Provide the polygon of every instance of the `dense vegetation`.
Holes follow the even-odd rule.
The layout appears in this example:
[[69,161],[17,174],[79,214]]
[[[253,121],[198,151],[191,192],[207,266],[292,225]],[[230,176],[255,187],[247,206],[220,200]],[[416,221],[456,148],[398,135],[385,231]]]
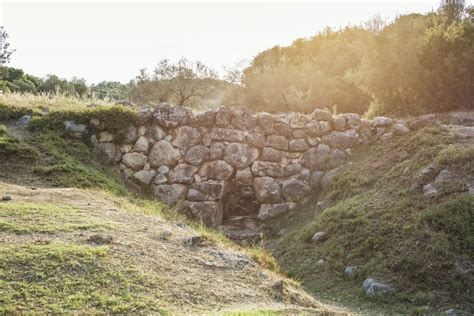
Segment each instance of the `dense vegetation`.
[[401,115],[474,108],[474,11],[472,7],[462,10],[457,7],[444,7],[438,12],[432,12],[425,15],[417,14],[402,15],[387,25],[379,18],[375,18],[364,26],[347,27],[336,31],[328,29],[310,39],[298,39],[289,47],[275,47],[260,53],[244,71],[243,81],[245,88],[242,98],[244,102],[260,110],[273,111],[296,110],[310,112],[315,106],[330,109],[336,108],[338,112],[352,112],[363,113],[367,111],[372,115],[385,114],[396,114]]
[[[310,291],[318,296],[360,307],[380,308],[380,313],[424,313],[455,308],[472,312],[473,300],[471,290],[474,280],[474,276],[469,266],[474,257],[472,245],[474,241],[474,196],[467,193],[466,181],[471,181],[474,173],[474,149],[464,143],[457,144],[456,136],[449,133],[442,127],[429,127],[404,137],[386,142],[357,148],[350,159],[351,163],[342,168],[329,188],[324,193],[312,195],[311,199],[293,212],[272,222],[269,245],[284,269],[293,277],[301,281]],[[427,195],[413,188],[421,171],[430,165],[437,171],[448,169],[457,176],[444,182],[436,194]],[[393,296],[369,298],[361,290],[362,283],[368,276],[393,284],[398,292]],[[313,241],[312,236],[319,231],[327,232],[326,239],[320,242]],[[348,277],[344,272],[347,266],[355,267],[353,277]],[[317,205],[317,201],[325,201],[326,207],[322,209]],[[284,234],[278,234],[283,228]]]

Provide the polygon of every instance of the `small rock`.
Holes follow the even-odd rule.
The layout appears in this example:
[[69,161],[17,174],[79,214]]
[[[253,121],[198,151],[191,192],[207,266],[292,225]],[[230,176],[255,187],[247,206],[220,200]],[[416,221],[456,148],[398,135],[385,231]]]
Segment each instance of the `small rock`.
[[172,234],[172,231],[167,229],[163,231],[159,234],[159,239],[163,240],[167,240]]
[[375,280],[371,278],[367,278],[363,283],[362,287],[364,291],[367,295],[372,296],[390,294],[394,292],[395,292],[395,290],[391,285],[380,283]]
[[203,238],[202,237],[198,235],[193,235],[195,236],[188,237],[183,240],[183,243],[188,246],[194,246],[199,245],[203,242]]
[[83,133],[87,131],[87,126],[83,124],[77,124],[76,122],[72,121],[63,121],[64,125],[67,132],[76,133]]
[[23,126],[28,125],[32,118],[31,115],[25,115],[21,116],[18,120],[18,124],[23,125]]
[[353,278],[355,274],[356,267],[354,266],[347,266],[344,271],[344,274],[346,277]]
[[3,196],[2,197],[2,201],[8,201],[12,200],[11,196],[7,195]]
[[317,261],[317,265],[320,266],[325,264],[325,260],[323,259],[321,259]]
[[327,233],[323,231],[318,231],[320,232],[317,232],[313,235],[312,240],[317,242],[325,240],[326,238]]

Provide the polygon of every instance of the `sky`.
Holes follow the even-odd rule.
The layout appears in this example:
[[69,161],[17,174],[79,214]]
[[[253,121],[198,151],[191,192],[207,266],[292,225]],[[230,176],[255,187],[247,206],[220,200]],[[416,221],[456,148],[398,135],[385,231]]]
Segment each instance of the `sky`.
[[410,1],[406,0],[378,1],[295,1],[287,2],[263,1],[259,2],[222,0],[218,2],[184,1],[165,2],[157,1],[38,1],[0,0],[0,22],[9,34],[11,47],[15,49],[10,66],[24,69],[28,73],[38,76],[44,76],[51,73],[69,79],[75,76],[86,79],[88,83],[97,83],[104,80],[119,81],[125,83],[134,78],[142,68],[152,69],[160,59],[165,58],[175,61],[182,57],[201,61],[223,74],[223,66],[230,66],[243,59],[249,60],[262,51],[277,45],[290,45],[295,39],[311,37],[328,26],[335,28],[360,24],[377,14],[390,21],[398,14],[416,12],[423,13],[438,9],[440,0]]

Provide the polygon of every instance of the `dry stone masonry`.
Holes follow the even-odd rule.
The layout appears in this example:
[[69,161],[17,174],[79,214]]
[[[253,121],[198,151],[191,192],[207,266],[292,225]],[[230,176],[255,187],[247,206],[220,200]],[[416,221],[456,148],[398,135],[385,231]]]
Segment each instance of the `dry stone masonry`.
[[334,116],[328,112],[317,109],[310,115],[292,112],[279,114],[253,113],[245,109],[222,108],[201,113],[195,113],[184,107],[164,105],[158,107],[141,109],[139,123],[117,133],[101,129],[101,122],[95,119],[90,122],[92,132],[91,141],[97,148],[102,161],[115,167],[131,185],[151,193],[158,199],[181,210],[189,215],[200,219],[210,226],[217,226],[230,216],[255,216],[262,221],[292,209],[298,201],[312,190],[326,186],[331,180],[337,168],[350,153],[351,148],[359,144],[388,139],[396,135],[408,133],[410,129],[404,124],[387,117],[377,117],[372,120],[363,119],[357,114],[350,113]]

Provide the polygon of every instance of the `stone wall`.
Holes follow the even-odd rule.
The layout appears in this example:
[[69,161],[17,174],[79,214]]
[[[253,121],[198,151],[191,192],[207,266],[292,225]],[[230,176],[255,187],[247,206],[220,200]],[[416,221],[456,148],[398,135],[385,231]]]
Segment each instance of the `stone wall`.
[[181,210],[191,216],[202,219],[207,225],[214,226],[221,224],[226,217],[237,215],[255,216],[261,221],[289,210],[304,196],[314,189],[326,186],[331,180],[337,168],[350,153],[351,148],[359,144],[388,139],[396,135],[408,133],[410,129],[403,123],[387,117],[377,117],[372,120],[361,119],[359,115],[351,113],[334,116],[328,112],[317,109],[310,115],[289,112],[281,114],[253,113],[243,109],[222,108],[202,113],[193,113],[188,108],[163,105],[157,108],[141,108],[139,123],[117,133],[101,129],[102,123],[95,119],[90,121],[91,141],[96,147],[103,162],[112,166],[121,173],[129,184],[152,193],[158,199],[170,205],[175,205]]

